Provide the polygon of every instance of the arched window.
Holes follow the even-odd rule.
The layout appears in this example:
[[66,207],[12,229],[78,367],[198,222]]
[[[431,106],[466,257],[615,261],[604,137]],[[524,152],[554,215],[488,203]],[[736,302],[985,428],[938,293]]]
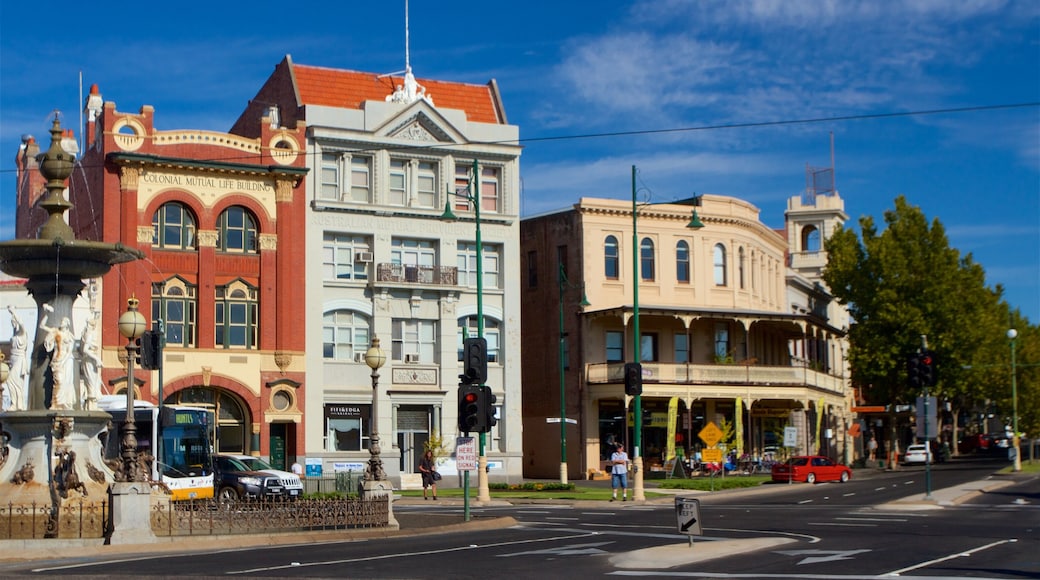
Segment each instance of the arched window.
[[165,336],[165,345],[175,347],[195,347],[196,336],[197,304],[197,287],[176,276],[162,282],[152,284],[152,321],[162,320],[164,324]]
[[363,358],[370,344],[370,318],[358,312],[343,309],[325,313],[323,320],[323,355],[324,359],[352,362],[364,362]]
[[612,235],[608,235],[604,244],[605,278],[615,280],[619,278],[619,248],[617,238]]
[[640,260],[641,278],[645,281],[655,281],[654,243],[650,238],[644,238],[641,243],[640,248]]
[[196,228],[196,222],[188,207],[178,202],[169,202],[162,205],[153,216],[153,234],[152,245],[166,249],[194,249],[196,243],[195,236]]
[[218,226],[218,239],[217,250],[225,252],[250,253],[256,252],[257,248],[256,238],[257,240],[256,221],[248,210],[240,206],[232,206],[223,211],[220,216]]
[[743,247],[738,248],[738,269],[739,285],[740,289],[745,289],[745,251]]
[[256,349],[258,332],[258,289],[240,279],[216,288],[215,321],[215,343],[216,347],[231,348]]
[[[492,363],[497,363],[501,361],[499,357],[500,349],[501,323],[497,320],[484,315],[484,337],[487,342],[487,362]],[[478,319],[475,315],[458,319],[457,343],[458,361],[463,361],[463,344],[464,338],[478,337]]]
[[807,252],[817,252],[821,250],[820,232],[815,226],[810,225],[803,228],[802,233],[802,251]]
[[726,250],[723,244],[716,244],[714,247],[714,280],[716,286],[727,286],[727,263]]
[[690,257],[689,246],[686,241],[678,241],[676,248],[676,265],[677,281],[681,283],[689,283],[691,275],[690,268]]

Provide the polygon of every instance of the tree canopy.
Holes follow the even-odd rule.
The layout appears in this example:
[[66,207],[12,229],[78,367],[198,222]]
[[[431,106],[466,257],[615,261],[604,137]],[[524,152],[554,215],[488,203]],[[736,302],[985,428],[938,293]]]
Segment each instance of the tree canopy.
[[1011,376],[1008,328],[1016,328],[1019,334],[1016,341],[1018,369],[1017,380],[1020,431],[1028,424],[1035,435],[1040,424],[1040,390],[1036,385],[1040,369],[1030,364],[1040,355],[1037,329],[1004,301],[1002,287],[986,287],[984,268],[951,247],[944,228],[937,218],[929,222],[919,207],[910,205],[903,195],[895,199],[895,208],[884,212],[885,229],[881,233],[870,215],[859,219],[862,240],[851,229],[840,227],[825,243],[829,261],[822,276],[838,301],[848,307],[854,322],[850,330],[850,361],[853,381],[873,404],[912,403],[920,393],[907,385],[906,362],[927,341],[927,349],[936,352],[938,383],[931,393],[961,409],[973,409],[996,405],[1005,418],[1011,415]]

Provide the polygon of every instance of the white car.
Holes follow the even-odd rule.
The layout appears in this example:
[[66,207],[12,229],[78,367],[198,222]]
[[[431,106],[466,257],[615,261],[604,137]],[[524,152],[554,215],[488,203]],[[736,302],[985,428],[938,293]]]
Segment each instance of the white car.
[[298,476],[292,473],[275,469],[264,461],[254,456],[238,454],[219,454],[220,457],[226,457],[234,460],[242,464],[250,471],[257,471],[267,473],[278,477],[282,486],[285,488],[287,496],[292,499],[296,499],[303,495],[303,486],[302,482]]
[[907,447],[904,457],[904,464],[917,464],[934,463],[934,458],[932,455],[928,445],[924,444],[912,444]]

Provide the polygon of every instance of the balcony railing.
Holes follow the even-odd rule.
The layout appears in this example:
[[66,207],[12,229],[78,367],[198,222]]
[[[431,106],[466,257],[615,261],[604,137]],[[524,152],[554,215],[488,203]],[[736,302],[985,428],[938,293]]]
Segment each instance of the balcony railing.
[[376,282],[383,283],[397,283],[431,285],[448,286],[456,286],[458,279],[458,268],[449,266],[418,266],[389,263],[381,263],[377,265]]
[[[844,379],[801,366],[782,366],[715,364],[655,363],[643,362],[644,383],[677,384],[776,386],[810,386],[839,394],[844,393]],[[588,365],[587,375],[589,384],[624,383],[624,363],[596,363]]]

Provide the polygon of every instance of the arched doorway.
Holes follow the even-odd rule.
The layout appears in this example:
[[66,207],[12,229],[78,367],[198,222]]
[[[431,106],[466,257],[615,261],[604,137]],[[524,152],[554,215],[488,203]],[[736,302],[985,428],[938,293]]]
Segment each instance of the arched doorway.
[[244,401],[234,393],[218,388],[197,386],[179,391],[166,398],[165,404],[203,407],[213,410],[216,422],[214,437],[214,453],[248,453],[254,450],[250,449],[251,429],[248,408]]

